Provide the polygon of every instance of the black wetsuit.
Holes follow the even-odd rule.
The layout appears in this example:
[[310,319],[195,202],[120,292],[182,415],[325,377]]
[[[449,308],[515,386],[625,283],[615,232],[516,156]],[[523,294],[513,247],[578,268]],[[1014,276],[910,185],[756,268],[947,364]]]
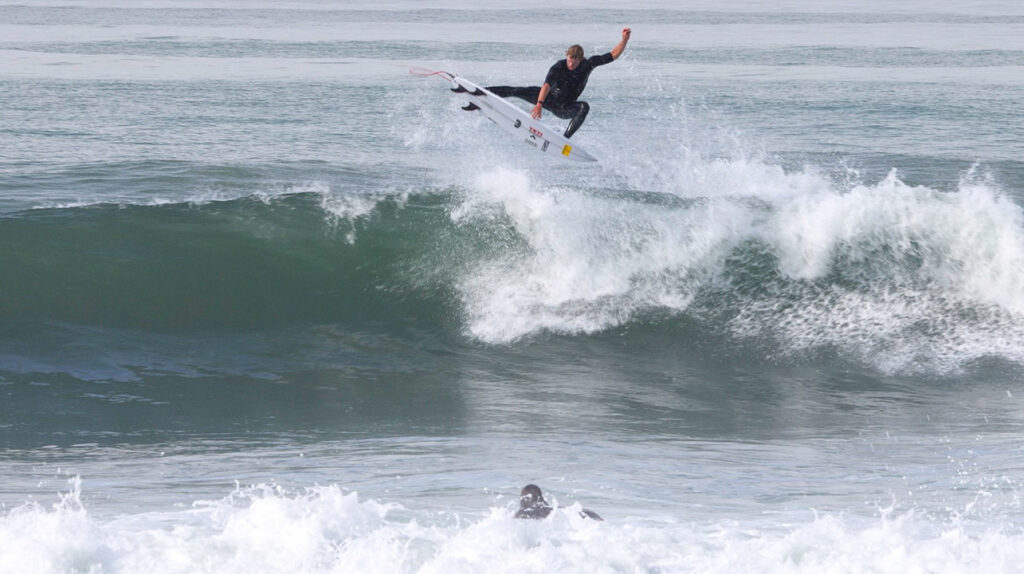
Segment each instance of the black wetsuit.
[[[592,56],[580,62],[575,70],[569,70],[565,59],[556,62],[549,70],[545,82],[551,87],[542,107],[563,119],[572,118],[564,134],[566,138],[570,137],[579,129],[589,112],[589,103],[577,100],[585,88],[590,75],[596,67],[610,63],[614,60],[610,52],[602,55]],[[494,86],[486,89],[501,97],[517,97],[535,104],[542,88],[538,86],[524,87]]]
[[518,519],[536,519],[538,520],[546,518],[552,512],[553,508],[544,504],[538,504],[532,507],[522,508],[513,516]]
[[[542,503],[526,508],[522,508],[515,513],[514,517],[518,519],[532,519],[541,520],[547,518],[553,510],[553,508]],[[604,519],[594,511],[587,509],[583,509],[579,512],[581,517],[604,522]]]

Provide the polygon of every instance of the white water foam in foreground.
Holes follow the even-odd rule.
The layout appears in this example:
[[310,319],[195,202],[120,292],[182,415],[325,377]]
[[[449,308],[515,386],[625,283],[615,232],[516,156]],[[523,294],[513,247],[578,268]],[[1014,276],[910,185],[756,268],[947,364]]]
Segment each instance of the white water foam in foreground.
[[425,573],[524,572],[821,572],[1013,572],[1024,558],[1019,530],[986,525],[980,529],[954,522],[938,523],[917,515],[890,516],[884,511],[875,519],[830,515],[808,516],[791,521],[694,523],[609,516],[605,522],[582,519],[577,502],[542,521],[515,520],[509,507],[494,507],[473,516],[421,512],[393,503],[365,500],[334,485],[293,492],[271,485],[240,487],[221,500],[199,501],[182,510],[144,513],[100,519],[92,517],[82,498],[82,481],[75,478],[52,506],[33,502],[6,511],[0,518],[0,571],[26,573],[262,573],[421,572]]

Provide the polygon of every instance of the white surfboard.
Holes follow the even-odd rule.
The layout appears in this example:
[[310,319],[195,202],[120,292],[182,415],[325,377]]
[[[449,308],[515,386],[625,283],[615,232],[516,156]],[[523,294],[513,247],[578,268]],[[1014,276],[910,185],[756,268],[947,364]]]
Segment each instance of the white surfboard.
[[556,129],[532,118],[529,113],[502,98],[466,79],[446,72],[414,68],[409,71],[417,75],[438,75],[452,83],[452,91],[465,95],[470,101],[463,109],[471,112],[478,111],[502,128],[528,144],[543,152],[560,156],[574,161],[597,161],[597,159],[566,138]]
[[506,100],[462,77],[452,76],[451,81],[455,92],[465,94],[469,99],[469,105],[463,108],[468,111],[479,111],[492,121],[510,133],[543,152],[555,154],[575,161],[597,161],[597,159],[571,142],[554,128],[532,118],[530,114]]

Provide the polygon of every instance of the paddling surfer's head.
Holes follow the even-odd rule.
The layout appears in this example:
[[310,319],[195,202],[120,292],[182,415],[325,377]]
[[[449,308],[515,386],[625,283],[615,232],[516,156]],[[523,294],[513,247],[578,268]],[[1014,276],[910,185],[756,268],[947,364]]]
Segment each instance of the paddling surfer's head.
[[521,496],[520,507],[524,509],[531,508],[540,505],[545,505],[546,503],[543,497],[541,489],[536,485],[532,484],[528,484],[521,490]]
[[528,484],[521,491],[520,509],[515,513],[515,518],[528,519],[542,519],[547,517],[553,510],[544,499],[540,488],[533,484]]

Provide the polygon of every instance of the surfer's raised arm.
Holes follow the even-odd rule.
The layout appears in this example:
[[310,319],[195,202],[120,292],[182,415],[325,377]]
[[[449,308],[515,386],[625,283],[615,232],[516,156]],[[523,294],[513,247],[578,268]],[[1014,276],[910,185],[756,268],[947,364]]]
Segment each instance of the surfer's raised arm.
[[627,27],[622,30],[622,38],[618,45],[615,46],[611,51],[612,58],[617,60],[621,55],[624,51],[628,43],[629,39],[631,35],[631,29]]

